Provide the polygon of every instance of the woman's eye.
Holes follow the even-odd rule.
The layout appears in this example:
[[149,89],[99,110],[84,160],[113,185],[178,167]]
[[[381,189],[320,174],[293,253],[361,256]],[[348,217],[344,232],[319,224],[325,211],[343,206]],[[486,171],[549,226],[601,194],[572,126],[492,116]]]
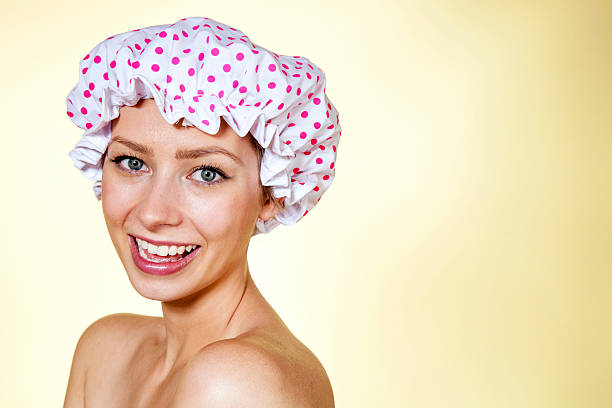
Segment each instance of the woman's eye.
[[142,160],[132,156],[119,156],[111,160],[116,163],[118,167],[122,170],[129,171],[144,171],[149,170],[145,164]]
[[136,171],[141,170],[144,165],[144,162],[139,159],[135,158],[126,158],[121,161],[121,164],[128,169]]
[[213,182],[217,177],[219,173],[215,170],[210,168],[202,168],[204,169],[199,169],[194,172],[194,177],[199,181],[209,182]]

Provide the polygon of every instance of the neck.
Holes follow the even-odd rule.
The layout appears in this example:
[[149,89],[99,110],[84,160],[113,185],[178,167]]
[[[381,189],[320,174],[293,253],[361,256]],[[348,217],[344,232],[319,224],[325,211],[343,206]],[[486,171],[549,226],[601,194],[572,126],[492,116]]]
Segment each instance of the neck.
[[162,372],[166,373],[185,364],[189,359],[205,346],[216,341],[234,337],[238,334],[231,324],[236,320],[236,313],[242,303],[249,288],[254,288],[246,260],[237,270],[230,271],[202,291],[176,301],[162,302],[163,322],[164,331],[162,335],[162,344],[165,349]]

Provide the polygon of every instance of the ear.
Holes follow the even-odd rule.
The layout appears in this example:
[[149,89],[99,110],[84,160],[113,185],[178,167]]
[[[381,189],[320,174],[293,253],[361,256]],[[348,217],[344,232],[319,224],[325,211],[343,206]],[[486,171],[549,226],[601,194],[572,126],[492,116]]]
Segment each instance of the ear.
[[282,207],[285,199],[285,196],[277,199],[272,198],[268,198],[265,202],[260,212],[259,217],[261,220],[266,221],[273,218],[276,214]]

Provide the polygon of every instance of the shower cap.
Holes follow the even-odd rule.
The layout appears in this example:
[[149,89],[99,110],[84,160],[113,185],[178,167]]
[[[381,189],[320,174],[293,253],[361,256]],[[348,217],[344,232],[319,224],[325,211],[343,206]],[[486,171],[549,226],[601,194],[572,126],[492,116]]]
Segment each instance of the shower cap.
[[281,223],[287,225],[294,224],[313,208],[330,185],[335,175],[336,150],[341,132],[337,111],[325,94],[326,77],[323,71],[305,57],[279,55],[253,43],[243,32],[222,23],[203,17],[189,17],[168,25],[150,26],[112,36],[99,43],[79,63],[79,81],[67,96],[67,114],[76,125],[84,130],[83,135],[69,155],[85,177],[93,181],[96,198],[101,199],[102,159],[110,139],[112,120],[118,117],[120,106],[134,106],[140,99],[153,98],[163,118],[172,125],[182,119],[183,125],[196,127],[209,134],[217,134],[221,116],[241,138],[250,133],[264,149],[260,167],[261,185],[270,186],[274,198],[285,197],[284,206],[270,221],[257,220],[256,233],[268,232]]

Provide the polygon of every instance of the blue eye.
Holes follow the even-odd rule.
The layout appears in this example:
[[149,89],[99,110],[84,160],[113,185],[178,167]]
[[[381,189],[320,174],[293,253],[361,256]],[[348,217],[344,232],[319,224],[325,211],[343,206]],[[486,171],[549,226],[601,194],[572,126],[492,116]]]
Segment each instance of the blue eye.
[[110,160],[115,163],[122,170],[131,171],[135,171],[148,170],[145,164],[142,160],[132,156],[121,155]]
[[216,170],[209,168],[202,168],[204,169],[199,169],[195,172],[197,175],[198,179],[200,179],[207,182],[211,182],[215,179],[218,174]]
[[127,158],[123,160],[122,159],[121,164],[125,162],[124,166],[126,166],[131,170],[141,170],[144,165],[144,163],[140,160],[136,158]]
[[215,184],[222,181],[224,179],[228,178],[221,170],[215,167],[211,166],[204,166],[194,170],[191,177],[197,181],[206,184]]

